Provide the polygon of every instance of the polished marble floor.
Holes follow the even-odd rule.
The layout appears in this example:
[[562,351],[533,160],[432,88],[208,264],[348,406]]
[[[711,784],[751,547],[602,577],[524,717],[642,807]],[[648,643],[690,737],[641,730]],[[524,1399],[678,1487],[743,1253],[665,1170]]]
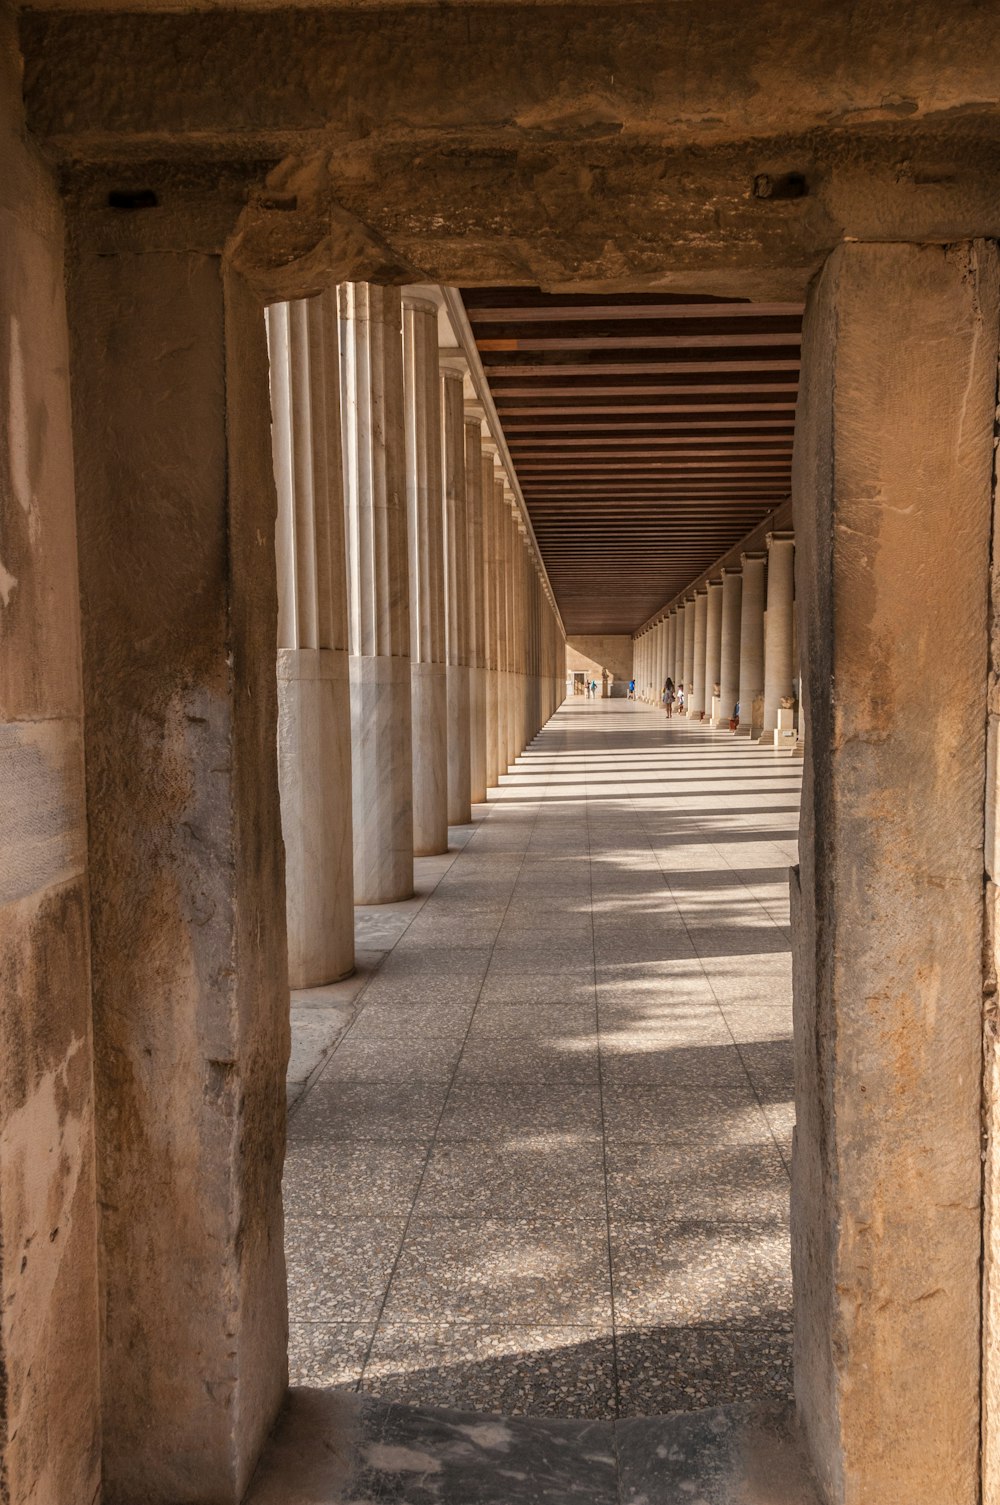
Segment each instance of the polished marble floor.
[[791,1129],[791,992],[787,870],[795,858],[801,763],[629,701],[566,702],[443,857],[419,861],[413,901],[358,911],[359,975],[343,985],[294,995],[289,1137],[285,1182],[293,1384],[353,1388],[392,1401],[531,1417],[607,1420],[790,1396],[789,1156]]

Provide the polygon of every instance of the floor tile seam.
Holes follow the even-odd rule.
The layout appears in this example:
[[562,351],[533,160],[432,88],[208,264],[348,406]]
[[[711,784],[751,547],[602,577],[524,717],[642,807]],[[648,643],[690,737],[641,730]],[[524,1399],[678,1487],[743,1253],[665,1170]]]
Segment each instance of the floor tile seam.
[[590,885],[590,902],[592,953],[594,972],[594,1010],[597,1041],[597,1074],[601,1129],[602,1170],[606,1224],[606,1240],[612,1343],[613,1416],[612,1431],[615,1461],[616,1496],[621,1500],[621,1470],[615,1426],[622,1408],[616,1309],[614,1266],[611,1231],[611,1204],[608,1167],[608,1140],[604,1093],[601,1041],[601,1027],[597,981],[596,934],[594,926],[594,871],[591,814],[590,781],[584,776],[585,825]]
[[[358,1382],[359,1388],[363,1383],[399,1264],[437,1139],[438,1134],[455,1081],[464,1048],[469,1035],[489,968],[489,962],[478,991],[461,1049],[450,1077],[431,1135],[401,1237],[377,1313],[374,1330],[363,1360]],[[510,897],[504,911],[505,919],[511,903]],[[490,949],[490,962],[495,948],[495,940]],[[538,819],[537,814],[532,824],[533,831]],[[523,866],[523,859],[518,865],[518,874]]]

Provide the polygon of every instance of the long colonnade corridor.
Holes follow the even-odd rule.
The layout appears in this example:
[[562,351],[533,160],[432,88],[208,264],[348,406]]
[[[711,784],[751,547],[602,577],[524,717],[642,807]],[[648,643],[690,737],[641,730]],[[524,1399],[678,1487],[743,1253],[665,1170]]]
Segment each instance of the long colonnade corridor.
[[743,1399],[791,1398],[791,1308],[788,1214],[792,1114],[791,973],[787,871],[795,859],[801,763],[733,736],[623,699],[567,700],[466,827],[453,829],[448,856],[419,860],[416,898],[358,912],[359,975],[345,984],[293,995],[293,1056],[285,1195],[293,1384],[357,1388],[396,1401],[533,1417],[600,1418],[659,1415]]

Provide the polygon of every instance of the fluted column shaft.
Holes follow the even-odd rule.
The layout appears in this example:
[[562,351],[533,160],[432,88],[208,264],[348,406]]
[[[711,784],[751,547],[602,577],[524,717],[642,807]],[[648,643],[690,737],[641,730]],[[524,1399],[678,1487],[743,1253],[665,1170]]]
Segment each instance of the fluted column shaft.
[[340,286],[340,319],[352,724],[352,761],[355,903],[392,903],[410,896],[413,890],[413,815],[405,444],[400,290],[356,282]]
[[285,852],[289,985],[295,989],[323,985],[348,975],[354,967],[351,776],[351,727],[347,624],[343,484],[336,293],[332,289],[317,298],[273,305],[266,313],[271,380],[272,442],[278,507],[276,532],[278,601],[278,767],[282,830]]
[[742,575],[740,569],[723,569],[720,671],[720,697],[719,724],[726,725],[733,715],[739,696],[740,664],[740,629],[742,594]]
[[715,710],[713,703],[715,696],[715,687],[720,681],[722,613],[722,579],[709,580],[706,614],[705,685],[705,708],[707,717],[714,718]]
[[676,611],[671,611],[667,619],[667,640],[665,674],[665,679],[668,677],[675,682],[676,642],[677,616]]
[[739,733],[750,736],[754,700],[764,692],[764,610],[767,558],[765,551],[755,551],[741,555],[743,587],[741,605],[740,667],[739,695],[740,717]]
[[468,545],[468,513],[466,479],[466,443],[464,401],[464,373],[459,369],[445,366],[441,373],[442,393],[447,584],[447,735],[448,823],[465,824],[471,820],[471,754],[470,729]]
[[[477,803],[486,801],[487,779],[486,722],[486,673],[483,518],[484,470],[487,460],[482,448],[482,424],[479,416],[466,414],[464,425],[467,520],[469,617],[470,767],[470,801]],[[488,462],[492,473],[492,457]]]
[[402,309],[412,718],[414,855],[442,854],[448,846],[448,732],[446,668],[446,585],[444,552],[445,508],[442,473],[441,405],[439,389],[437,307],[432,301],[403,294]]
[[767,612],[765,624],[764,695],[763,733],[768,734],[777,727],[777,714],[782,698],[793,696],[795,685],[793,607],[794,535],[789,531],[768,534],[767,595]]

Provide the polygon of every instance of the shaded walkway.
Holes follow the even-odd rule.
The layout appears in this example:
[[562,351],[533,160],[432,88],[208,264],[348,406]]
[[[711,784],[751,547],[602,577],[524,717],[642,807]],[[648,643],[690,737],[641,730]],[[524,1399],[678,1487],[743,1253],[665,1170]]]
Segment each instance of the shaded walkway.
[[285,1179],[293,1383],[354,1386],[396,1400],[517,1414],[596,1418],[645,1414],[790,1393],[790,1294],[787,1215],[791,1096],[791,1026],[787,867],[794,860],[800,765],[730,737],[625,701],[567,701],[491,797],[473,826],[453,833],[462,850],[418,865],[419,896],[408,905],[358,912],[364,966],[358,981],[295,999],[296,1075]]

